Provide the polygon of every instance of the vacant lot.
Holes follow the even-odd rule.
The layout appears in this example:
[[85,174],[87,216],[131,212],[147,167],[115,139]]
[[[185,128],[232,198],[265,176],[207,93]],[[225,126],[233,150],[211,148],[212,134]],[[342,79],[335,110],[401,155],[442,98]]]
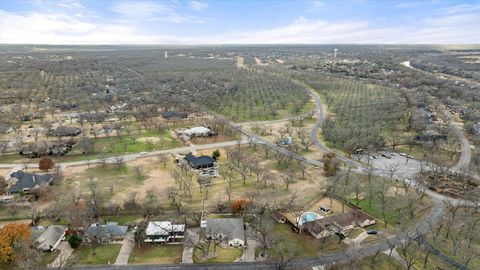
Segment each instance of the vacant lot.
[[129,260],[129,264],[172,264],[179,263],[181,259],[183,250],[183,245],[179,244],[171,245],[168,244],[164,245],[152,245],[144,244],[139,247],[136,245],[131,255]]
[[95,256],[92,248],[87,246],[83,246],[76,249],[74,251],[69,259],[72,262],[79,265],[90,264],[96,265],[105,264],[113,264],[116,259],[122,245],[116,244],[104,244],[106,245],[101,245],[95,248]]

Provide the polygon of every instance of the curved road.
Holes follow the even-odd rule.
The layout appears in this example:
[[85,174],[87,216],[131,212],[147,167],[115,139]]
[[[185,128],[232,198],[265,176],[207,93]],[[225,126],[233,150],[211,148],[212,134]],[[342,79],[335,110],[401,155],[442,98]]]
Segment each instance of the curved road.
[[[446,118],[449,120],[449,124],[450,128],[454,131],[460,142],[461,146],[461,156],[458,163],[452,168],[458,170],[463,169],[467,169],[470,163],[471,157],[471,148],[470,144],[468,140],[464,134],[462,129],[455,120],[451,113],[447,111],[445,114]],[[414,67],[410,65],[410,61],[406,61],[401,63],[401,65],[421,73],[429,74],[430,75],[437,76],[436,74]]]
[[[338,262],[346,262],[353,257],[360,258],[370,256],[379,251],[387,250],[394,245],[414,239],[428,231],[432,225],[438,222],[442,217],[444,213],[442,203],[447,200],[460,204],[465,204],[465,201],[461,200],[452,199],[440,194],[427,190],[427,195],[431,196],[434,203],[434,206],[430,214],[416,225],[399,235],[390,237],[381,242],[351,250],[344,251],[295,260],[289,263],[289,268],[306,268],[318,265],[323,265]],[[162,153],[176,153],[193,149],[191,148],[203,149],[228,146],[232,146],[241,143],[259,143],[278,151],[294,159],[299,160],[314,166],[322,166],[322,162],[300,156],[274,144],[218,114],[212,113],[217,119],[242,133],[248,137],[248,140],[235,141],[179,148],[152,152],[144,156],[150,156]],[[179,265],[158,265],[140,266],[136,265],[118,266],[83,266],[73,267],[76,269],[248,269],[275,269],[277,265],[273,262],[252,262],[250,263],[220,264],[213,264],[191,265],[187,264]],[[323,123],[324,117],[319,96],[314,90],[302,83],[311,93],[316,105],[316,111],[318,118],[310,134],[316,146],[324,151],[331,151],[329,148],[321,144],[317,136],[318,131]],[[363,171],[364,165],[358,162],[348,159],[340,153],[339,158],[347,162],[356,166],[359,173]],[[72,166],[90,163],[98,163],[102,160],[91,160],[78,162],[62,163],[62,166]],[[132,160],[142,156],[141,154],[123,155],[124,161]],[[8,168],[19,166],[24,166],[21,164],[7,164]],[[115,158],[108,158],[108,162],[116,162]],[[462,150],[464,146],[462,143]]]

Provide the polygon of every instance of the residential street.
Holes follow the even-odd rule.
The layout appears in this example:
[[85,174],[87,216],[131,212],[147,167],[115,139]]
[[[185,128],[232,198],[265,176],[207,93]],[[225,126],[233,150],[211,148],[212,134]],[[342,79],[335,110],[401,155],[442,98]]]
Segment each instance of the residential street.
[[117,265],[127,265],[131,253],[135,245],[135,242],[134,237],[135,231],[134,230],[130,230],[126,235],[123,241],[122,246],[120,250],[116,260],[114,264]]

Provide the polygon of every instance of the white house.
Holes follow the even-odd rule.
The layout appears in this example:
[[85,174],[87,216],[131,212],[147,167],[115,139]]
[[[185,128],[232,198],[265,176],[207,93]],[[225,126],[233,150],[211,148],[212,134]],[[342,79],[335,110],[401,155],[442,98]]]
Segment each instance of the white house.
[[184,238],[185,224],[173,224],[169,221],[154,221],[149,223],[146,229],[146,234],[147,238],[143,242],[152,243],[156,243],[177,242],[182,241]]

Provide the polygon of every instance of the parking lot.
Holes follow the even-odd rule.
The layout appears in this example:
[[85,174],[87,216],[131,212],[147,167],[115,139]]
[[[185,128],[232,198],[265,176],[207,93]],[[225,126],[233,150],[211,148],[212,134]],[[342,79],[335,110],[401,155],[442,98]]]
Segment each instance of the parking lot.
[[[367,163],[371,165],[376,169],[383,172],[386,177],[390,177],[392,172],[396,172],[393,174],[393,178],[398,179],[412,178],[413,175],[420,171],[422,166],[422,162],[407,156],[403,156],[398,153],[385,151],[387,152],[378,152],[374,154],[366,155],[359,154],[357,158],[360,157],[360,161]],[[386,154],[387,157],[382,156],[382,154]]]

